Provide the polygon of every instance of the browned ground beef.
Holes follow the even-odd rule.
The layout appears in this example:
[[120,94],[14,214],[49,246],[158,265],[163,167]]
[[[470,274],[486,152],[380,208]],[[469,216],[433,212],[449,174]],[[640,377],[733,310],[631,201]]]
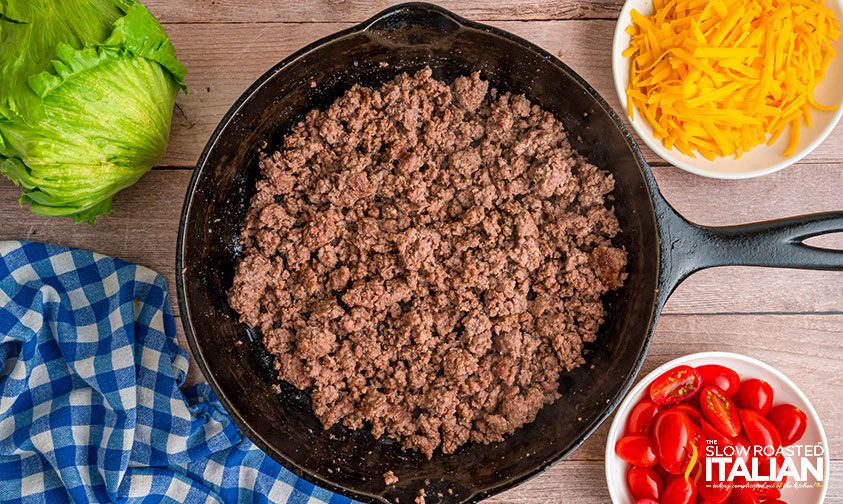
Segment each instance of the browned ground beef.
[[244,323],[261,328],[266,347],[274,356],[279,378],[301,389],[312,388],[313,410],[327,430],[338,421],[353,429],[369,424],[375,438],[386,434],[431,457],[436,447],[449,454],[468,441],[491,443],[533,420],[542,406],[556,400],[559,374],[583,363],[583,344],[594,340],[605,313],[601,295],[624,284],[626,253],[609,242],[619,231],[618,221],[605,202],[615,183],[609,174],[588,163],[571,148],[561,122],[522,96],[496,93],[477,73],[456,79],[451,85],[432,79],[428,68],[413,76],[401,75],[377,90],[355,86],[324,111],[313,110],[284,139],[282,149],[260,160],[262,174],[240,237],[245,250],[228,297]]

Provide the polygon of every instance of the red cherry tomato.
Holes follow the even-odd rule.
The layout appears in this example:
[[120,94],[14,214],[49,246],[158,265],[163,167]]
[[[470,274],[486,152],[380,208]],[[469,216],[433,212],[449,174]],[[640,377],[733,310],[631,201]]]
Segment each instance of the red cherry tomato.
[[676,477],[676,475],[669,473],[660,463],[653,466],[652,469],[656,471],[662,478],[665,483],[667,483]]
[[784,487],[788,479],[786,475],[777,479],[785,461],[783,454],[780,454],[775,458],[775,462],[771,470],[771,464],[769,459],[759,465],[759,471],[760,475],[770,477],[770,481],[753,483],[753,490],[761,499],[775,499],[781,497],[780,489]]
[[653,499],[647,498],[643,498],[645,499],[640,499],[634,504],[659,504],[659,502]]
[[741,409],[740,414],[741,422],[749,440],[753,445],[763,447],[764,450],[759,458],[762,460],[768,460],[771,456],[775,456],[777,451],[781,446],[781,438],[776,428],[772,423],[755,411],[750,409]]
[[771,482],[753,481],[749,481],[742,477],[737,476],[734,482],[735,488],[745,488],[749,490],[757,496],[761,500],[776,499],[781,497],[781,493]]
[[627,435],[640,434],[645,434],[649,433],[653,421],[663,408],[649,399],[644,399],[632,409],[627,422]]
[[670,482],[664,490],[660,502],[663,504],[695,504],[698,491],[691,480],[687,480],[683,477],[679,477]]
[[626,462],[634,466],[645,467],[649,467],[654,465],[658,462],[652,441],[649,436],[643,435],[632,435],[621,438],[616,444],[615,450],[617,455]]
[[[693,481],[695,483],[704,476],[704,470],[706,462],[705,449],[705,439],[701,439],[699,444],[694,445],[697,449],[697,457],[689,473],[689,466],[693,460],[693,448],[691,445],[692,441],[689,441],[689,445],[686,449],[687,454],[681,465],[681,470],[680,477],[684,477],[687,473]],[[702,434],[701,429],[693,424],[692,426],[692,431],[695,427]],[[696,437],[696,434],[692,434],[692,437]]]
[[779,489],[779,484],[774,482],[766,481],[749,481],[741,476],[736,476],[734,482],[735,488],[744,488],[748,489],[753,493],[761,500],[776,499],[781,497],[781,493]]
[[767,483],[759,486],[753,486],[752,489],[755,494],[761,499],[765,499],[765,502],[770,499],[777,499],[781,497],[781,493],[779,489],[775,488],[770,488],[769,482],[765,482]]
[[755,379],[750,379],[742,382],[737,392],[733,397],[734,402],[740,409],[750,409],[755,411],[764,416],[768,414],[772,406],[774,392],[772,388],[766,381]]
[[807,426],[807,417],[805,413],[793,405],[787,404],[782,404],[772,408],[766,417],[777,429],[780,435],[783,446],[790,446],[799,440],[803,436]]
[[733,483],[730,481],[720,481],[717,476],[717,471],[715,470],[712,475],[712,480],[708,481],[703,477],[698,480],[697,487],[700,496],[701,496],[709,502],[713,504],[720,504],[726,502],[732,494],[733,490]]
[[736,487],[732,497],[731,504],[760,504],[760,499],[756,496],[754,492],[748,488],[744,487],[740,488]]
[[700,403],[703,416],[718,430],[727,437],[732,438],[738,435],[741,431],[740,417],[737,409],[730,399],[723,391],[716,387],[712,386],[707,386],[702,390],[700,398]]
[[701,428],[707,440],[712,441],[719,447],[721,452],[724,447],[733,445],[732,441],[717,430],[717,429],[704,419],[701,422]]
[[701,427],[695,424],[691,424],[692,434],[690,440],[689,438],[688,452],[692,454],[692,450],[690,448],[691,444],[697,447],[698,452],[701,456],[705,449],[706,437]]
[[674,368],[664,373],[655,379],[651,384],[649,389],[650,397],[655,403],[662,405],[667,405],[686,400],[692,397],[698,392],[701,387],[701,377],[699,372],[694,368],[682,365]]
[[648,498],[658,500],[665,486],[663,478],[651,468],[633,467],[627,472],[627,482],[629,490],[635,499],[641,499]]
[[714,364],[712,365],[705,365],[697,367],[702,379],[702,386],[715,386],[719,388],[729,396],[731,397],[737,392],[740,385],[740,375],[735,371],[724,366]]
[[654,421],[652,429],[653,442],[656,454],[661,465],[671,474],[680,474],[683,460],[686,454],[688,443],[692,438],[691,422],[684,413],[674,410],[668,410],[660,413]]
[[751,455],[751,449],[752,445],[745,433],[741,432],[738,436],[730,440],[735,447],[740,449],[740,454],[747,456]]
[[735,448],[735,452],[733,456],[733,461],[739,457],[743,458],[745,462],[751,460],[753,449],[751,443],[744,432],[740,432],[742,433],[730,440]]
[[688,416],[692,423],[699,425],[702,418],[702,414],[699,409],[689,404],[685,403],[680,403],[670,407],[673,409],[684,412]]
[[691,424],[691,436],[686,447],[686,456],[681,465],[681,470],[680,474],[685,475],[692,458],[695,446],[697,453],[697,459],[695,462],[695,467],[692,471],[692,479],[697,480],[696,474],[704,467],[705,463],[706,438],[701,428],[695,424]]

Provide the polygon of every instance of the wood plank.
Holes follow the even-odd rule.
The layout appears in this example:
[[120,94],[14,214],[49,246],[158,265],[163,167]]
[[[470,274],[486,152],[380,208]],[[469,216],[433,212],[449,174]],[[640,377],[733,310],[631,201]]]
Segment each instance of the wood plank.
[[[174,24],[166,26],[181,58],[188,68],[187,82],[192,87],[190,96],[180,95],[177,101],[179,108],[176,112],[170,149],[160,164],[170,166],[193,166],[215,126],[234,101],[253,81],[283,58],[309,43],[349,26],[345,23],[296,24],[281,23],[240,24]],[[610,59],[614,22],[602,20],[584,21],[541,21],[525,22],[497,21],[490,23],[526,38],[551,52],[578,72],[618,111],[619,107],[612,80]],[[839,126],[820,147],[807,157],[804,161],[830,163],[843,161],[843,126]],[[650,162],[661,162],[659,158],[641,143],[646,157]]]
[[[597,502],[606,503],[610,501],[605,479],[603,462],[562,461],[542,474],[517,487],[489,499],[483,502],[490,504],[592,504]],[[843,491],[838,484],[831,484],[823,504],[843,504]],[[843,461],[836,460],[832,462],[830,469],[830,481],[836,483],[843,480]]]
[[[820,416],[829,441],[828,449],[835,461],[832,465],[832,481],[840,481],[843,476],[843,406],[838,399],[843,396],[843,382],[839,375],[839,363],[843,358],[843,350],[838,343],[843,335],[843,315],[829,316],[781,316],[716,315],[710,316],[668,315],[661,318],[639,379],[665,362],[685,354],[715,349],[745,354],[767,362],[787,375],[806,393]],[[503,503],[608,502],[603,471],[604,449],[612,416],[574,453],[538,477],[487,502]],[[826,502],[843,503],[843,489],[832,484]],[[194,384],[203,378],[192,364],[187,383]],[[179,323],[180,343],[186,346]]]
[[[257,2],[246,0],[228,0],[224,2],[209,0],[144,0],[147,7],[164,23],[198,23],[290,22],[296,23],[357,22],[364,21],[389,6],[399,4],[402,0],[315,0],[303,2],[284,0],[264,0]],[[443,0],[436,3],[442,7],[469,19],[481,21],[488,20],[517,20],[603,18],[616,18],[623,4],[622,0],[594,0],[587,2],[579,2],[575,0],[504,0],[492,2],[481,0]]]
[[[145,265],[163,274],[173,291],[176,238],[183,197],[192,172],[188,170],[154,170],[144,176],[138,184],[118,194],[114,201],[115,213],[101,218],[97,225],[75,224],[70,220],[35,216],[16,202],[21,191],[5,178],[0,177],[0,214],[6,218],[0,231],[0,239],[28,239],[90,249]],[[713,181],[689,175],[673,168],[659,168],[656,173],[666,195],[688,218],[708,224],[730,224],[775,218],[786,215],[833,210],[843,188],[843,167],[824,165],[797,165],[790,169],[770,176],[743,182]],[[843,312],[843,272],[818,272],[761,268],[717,268],[692,275],[674,294],[665,308],[666,313],[778,312]],[[843,249],[843,234],[837,234],[826,244]],[[730,202],[722,205],[711,204],[712,200]],[[761,197],[746,198],[747,193]]]
[[[739,353],[759,359],[771,365],[792,379],[810,399],[823,422],[832,456],[843,459],[843,414],[843,381],[839,374],[839,364],[843,358],[843,348],[838,343],[843,337],[843,315],[707,315],[667,315],[660,318],[649,352],[636,383],[652,370],[668,361],[687,354],[713,350]],[[602,461],[612,416],[567,460],[578,461]],[[191,360],[191,370],[188,380],[189,385],[204,379]],[[180,320],[177,325],[180,344],[188,348]]]
[[[839,375],[839,363],[842,357],[839,343],[843,329],[843,315],[813,315],[665,315],[660,321],[644,372],[682,354],[714,348],[743,353],[759,358],[777,367],[799,384],[812,400],[826,424],[832,453],[840,453],[843,448],[843,406],[839,401],[843,388]],[[138,184],[117,196],[115,203],[118,213],[106,217],[95,227],[74,224],[64,219],[50,219],[34,216],[14,203],[18,190],[5,179],[0,184],[0,214],[5,217],[0,239],[29,238],[94,249],[144,264],[165,273],[172,288],[172,269],[176,230],[182,195],[190,174],[188,170],[155,170],[144,177]],[[714,294],[708,309],[731,311],[775,311],[780,309],[781,291],[763,291],[758,299],[742,297],[747,289],[737,286]],[[512,492],[526,491],[539,482],[555,495],[564,495],[576,484],[566,468],[563,476],[555,469]],[[602,427],[570,460],[599,464],[609,424]],[[821,284],[812,286],[819,293],[836,287],[824,277],[811,279],[794,279],[792,292],[803,293],[805,299],[812,299],[810,281],[819,280]],[[744,209],[737,207],[738,214],[762,217],[778,211],[768,203],[760,203],[760,208]],[[705,203],[705,194],[690,190],[688,209],[719,208]],[[779,273],[774,270],[760,269],[745,277],[746,283],[763,282],[758,278]],[[735,283],[741,268],[719,268],[718,280],[729,278]],[[671,303],[674,309],[688,310],[679,292]],[[770,178],[785,177],[816,167],[804,166]],[[193,365],[188,378],[189,385],[198,382],[201,378]],[[781,204],[796,205],[785,196],[795,191],[783,190],[782,199],[771,198]],[[186,347],[180,321],[177,325],[182,344]],[[601,481],[602,473],[595,469],[593,481]],[[728,215],[715,213],[715,219],[725,219]],[[804,305],[798,305],[799,311],[806,311]]]
[[[827,211],[843,210],[843,164],[831,165],[798,165],[772,175],[748,180],[721,180],[699,177],[670,166],[653,168],[662,193],[678,212],[695,223],[712,226],[732,225]],[[711,306],[719,306],[716,311],[783,311],[787,312],[828,311],[843,312],[843,271],[837,272],[748,268],[715,268],[696,273],[679,286],[665,307],[665,313],[712,312]],[[843,234],[838,233],[809,241],[816,246],[843,249]],[[774,300],[776,310],[764,310]]]
[[0,177],[0,215],[4,219],[0,229],[0,240],[22,240],[39,241],[92,250],[146,266],[164,275],[175,300],[175,249],[181,209],[187,185],[191,174],[190,170],[153,170],[145,175],[137,184],[117,194],[113,202],[114,212],[98,219],[96,226],[85,224],[75,224],[70,218],[54,218],[38,216],[19,206],[18,200],[21,190],[4,177]]
[[[839,373],[839,363],[843,358],[843,348],[839,344],[843,331],[843,315],[705,315],[665,315],[660,319],[646,360],[636,382],[655,368],[679,356],[702,351],[725,351],[748,355],[770,364],[792,379],[810,399],[823,422],[832,457],[843,458],[843,404],[839,401],[843,394],[843,381]],[[571,456],[571,460],[602,460],[611,419],[609,419]]]
[[482,502],[490,504],[580,504],[611,503],[605,479],[605,471],[602,461],[566,461],[557,464],[545,472],[518,486]]
[[[843,481],[843,405],[839,400],[843,392],[838,366],[843,356],[843,273],[788,271],[760,268],[719,268],[695,274],[680,287],[667,304],[642,374],[679,355],[710,349],[734,351],[760,358],[783,371],[801,386],[823,418],[833,458],[831,481]],[[263,72],[300,47],[364,19],[399,0],[317,0],[297,3],[280,0],[145,0],[146,4],[166,25],[181,58],[188,66],[192,94],[178,98],[170,149],[160,166],[191,167],[220,118],[241,92]],[[176,235],[184,193],[191,174],[190,170],[157,169],[115,198],[115,214],[104,217],[95,227],[35,216],[15,203],[20,190],[0,176],[0,239],[32,239],[97,250],[148,266],[165,275],[175,300],[174,268]],[[653,169],[667,199],[689,219],[708,225],[724,225],[841,208],[843,179],[843,126],[839,126],[828,140],[801,165],[771,176],[749,181],[718,181],[694,177],[669,166]],[[622,0],[504,0],[495,3],[476,0],[444,0],[439,4],[469,18],[489,22],[537,43],[573,67],[618,110],[610,72],[611,37]],[[588,503],[609,501],[604,478],[603,453],[610,418],[573,456],[528,482],[488,501],[494,503]],[[826,504],[843,504],[843,489],[831,484]],[[820,240],[821,245],[843,249],[843,234]],[[204,380],[192,359],[186,385]],[[176,320],[179,342],[187,348],[180,320]],[[643,153],[650,162],[661,162],[646,146]],[[765,312],[792,312],[800,315],[761,315]]]

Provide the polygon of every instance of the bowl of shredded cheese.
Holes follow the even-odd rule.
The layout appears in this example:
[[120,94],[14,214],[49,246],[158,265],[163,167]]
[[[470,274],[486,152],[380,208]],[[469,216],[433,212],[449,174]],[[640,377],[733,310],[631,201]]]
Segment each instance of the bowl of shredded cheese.
[[664,160],[691,173],[709,177],[733,179],[755,177],[779,171],[808,155],[830,134],[843,113],[843,65],[843,42],[838,21],[843,19],[843,0],[627,0],[620,14],[613,41],[613,68],[614,82],[622,108],[641,139]]

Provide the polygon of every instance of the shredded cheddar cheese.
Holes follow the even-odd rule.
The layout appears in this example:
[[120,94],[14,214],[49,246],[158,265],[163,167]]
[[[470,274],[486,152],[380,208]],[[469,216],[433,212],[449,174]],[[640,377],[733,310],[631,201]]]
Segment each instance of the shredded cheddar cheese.
[[832,44],[841,34],[833,11],[812,0],[654,0],[654,13],[646,17],[633,9],[631,13],[632,24],[625,31],[631,35],[630,47],[622,54],[630,60],[630,78],[627,90],[627,113],[633,118],[633,106],[652,125],[655,137],[663,142],[664,146],[694,157],[696,152],[710,160],[720,156],[739,156],[761,143],[774,144],[787,125],[791,124],[791,136],[785,154],[790,155],[796,151],[802,119],[811,127],[811,107],[824,111],[836,110],[817,104],[813,90],[824,79],[826,71],[835,54]]

